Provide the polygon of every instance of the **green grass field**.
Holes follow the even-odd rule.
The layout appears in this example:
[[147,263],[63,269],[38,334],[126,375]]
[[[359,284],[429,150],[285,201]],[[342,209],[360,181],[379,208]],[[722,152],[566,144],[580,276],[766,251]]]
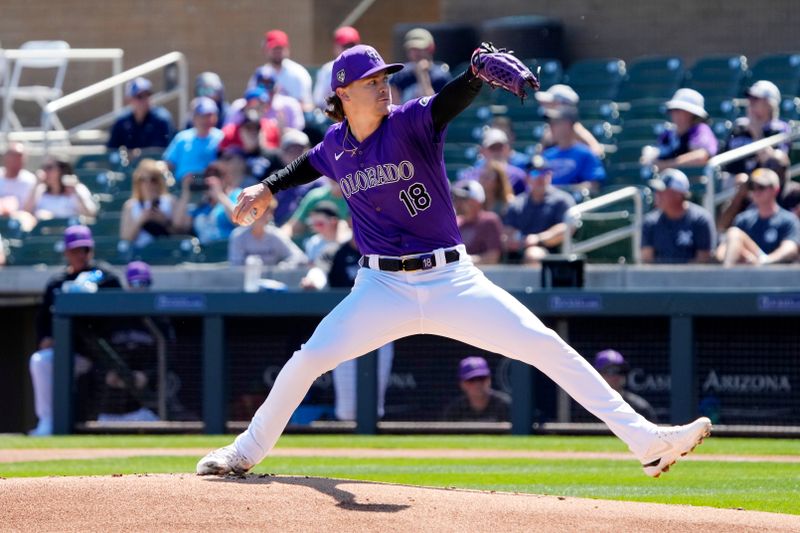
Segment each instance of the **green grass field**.
[[[597,459],[441,458],[372,458],[313,457],[271,457],[256,467],[254,472],[341,478],[437,487],[451,487],[583,497],[697,505],[800,514],[800,462],[687,462],[676,465],[671,472],[656,481],[644,476],[635,460],[625,461]],[[607,437],[413,436],[287,436],[280,438],[279,447],[308,448],[448,449],[622,452],[626,449],[618,439]],[[0,463],[0,477],[193,472],[197,457],[147,457]],[[75,436],[34,439],[17,436],[0,436],[0,457],[5,449],[36,448],[195,448],[211,449],[231,442],[231,436]],[[752,455],[762,456],[783,455],[800,456],[800,440],[711,438],[695,451],[699,454]]]

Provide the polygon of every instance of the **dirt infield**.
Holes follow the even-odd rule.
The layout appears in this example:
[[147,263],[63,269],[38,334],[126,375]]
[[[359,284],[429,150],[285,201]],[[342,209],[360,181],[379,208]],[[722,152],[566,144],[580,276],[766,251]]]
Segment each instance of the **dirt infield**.
[[725,532],[742,531],[800,531],[800,516],[694,507],[461,490],[448,490],[319,478],[250,475],[240,478],[201,477],[186,475],[149,475],[0,479],[0,523],[3,531],[75,531],[98,532],[121,531],[281,531],[385,531],[490,532],[639,531]]

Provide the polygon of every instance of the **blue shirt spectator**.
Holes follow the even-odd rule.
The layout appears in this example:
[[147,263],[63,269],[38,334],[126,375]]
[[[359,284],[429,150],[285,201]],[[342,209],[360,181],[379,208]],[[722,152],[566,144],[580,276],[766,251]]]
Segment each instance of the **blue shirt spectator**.
[[217,107],[213,100],[207,97],[197,97],[192,103],[194,127],[177,134],[164,153],[164,158],[171,166],[176,179],[181,180],[188,174],[201,174],[217,157],[218,147],[224,136],[222,131],[214,126],[217,121]]
[[786,240],[800,244],[800,224],[797,216],[782,208],[778,208],[774,215],[767,217],[761,217],[757,208],[751,207],[738,215],[734,220],[733,225],[746,233],[759,247],[764,253],[769,254],[776,250],[781,243]]
[[554,146],[544,151],[543,155],[553,170],[553,177],[552,184],[557,185],[571,185],[586,182],[595,182],[604,180],[606,176],[605,169],[597,156],[593,154],[587,146],[581,143],[576,143],[566,149],[558,146]]
[[433,53],[435,44],[432,34],[423,28],[415,28],[406,33],[404,40],[404,47],[409,61],[405,65],[403,70],[392,76],[390,80],[394,101],[398,103],[405,102],[421,96],[429,96],[440,91],[452,78],[449,68],[446,64],[433,62]]
[[167,146],[175,133],[172,118],[169,112],[163,107],[151,107],[150,99],[152,92],[152,83],[145,78],[137,78],[126,85],[126,95],[129,109],[117,118],[111,129],[107,147],[111,149],[118,149],[123,146],[129,149],[159,147],[163,148]]

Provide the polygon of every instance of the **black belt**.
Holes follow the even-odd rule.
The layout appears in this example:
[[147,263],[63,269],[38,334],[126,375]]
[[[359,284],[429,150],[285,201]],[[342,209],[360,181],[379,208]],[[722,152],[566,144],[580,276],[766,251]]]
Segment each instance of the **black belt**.
[[[378,257],[378,270],[393,272],[404,271],[427,270],[439,265],[436,264],[435,254],[431,253],[405,259],[385,257]],[[456,262],[460,259],[460,252],[456,249],[444,251],[445,264]],[[362,267],[370,268],[368,256],[362,256],[359,262]]]

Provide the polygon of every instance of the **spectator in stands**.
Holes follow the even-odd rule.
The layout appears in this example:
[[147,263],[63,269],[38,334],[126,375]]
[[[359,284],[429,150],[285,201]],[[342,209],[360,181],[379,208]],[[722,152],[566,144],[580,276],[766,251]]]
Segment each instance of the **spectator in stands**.
[[542,155],[547,161],[552,171],[552,184],[560,186],[574,186],[580,189],[587,189],[592,193],[598,192],[600,183],[606,178],[605,170],[599,158],[580,140],[576,134],[574,126],[577,121],[577,110],[569,107],[561,107],[544,110],[555,145],[545,150]]
[[246,258],[250,255],[256,255],[260,256],[265,266],[275,266],[293,268],[307,263],[308,259],[298,246],[272,223],[272,215],[278,203],[273,197],[273,203],[252,225],[235,228],[229,238],[228,259],[231,265],[237,266],[244,265]]
[[800,222],[797,216],[780,207],[777,202],[780,180],[776,173],[769,169],[760,168],[754,171],[750,178],[752,199],[754,206],[741,213],[734,219],[733,226],[729,228],[716,252],[717,259],[727,268],[737,264],[760,265],[792,262],[797,258],[800,241]]
[[263,112],[264,117],[273,120],[277,125],[281,133],[287,128],[291,128],[301,130],[305,129],[305,120],[302,107],[297,99],[278,92],[277,80],[273,72],[267,72],[263,77],[259,76],[258,85],[264,92],[262,97],[265,104]]
[[[286,166],[299,157],[310,148],[310,141],[308,136],[302,131],[291,129],[286,129],[281,138],[280,149],[277,155],[277,159],[270,159],[270,166],[264,169],[264,177],[277,170]],[[275,196],[279,203],[274,215],[275,224],[280,227],[288,220],[297,209],[304,196],[312,189],[328,183],[327,178],[321,177],[313,182],[277,192]]]
[[[771,156],[758,167],[773,170],[778,175],[780,182],[780,189],[777,199],[779,205],[783,208],[800,216],[800,185],[789,178],[789,168],[790,164],[788,156],[781,150],[773,150]],[[730,227],[735,216],[747,209],[752,205],[750,197],[751,188],[750,177],[749,173],[739,173],[734,178],[736,193],[727,207],[723,211],[718,220],[718,226],[721,231]]]
[[171,115],[164,107],[151,107],[152,83],[148,79],[140,77],[131,81],[126,85],[125,94],[129,108],[113,124],[107,146],[111,149],[118,149],[124,147],[130,150],[157,147],[162,148],[168,146],[175,132]]
[[290,52],[288,35],[281,30],[275,29],[266,32],[262,48],[267,61],[264,65],[256,69],[248,84],[248,89],[258,86],[259,79],[273,77],[276,81],[278,91],[299,101],[304,112],[313,110],[312,89],[312,82],[310,74],[303,66],[289,58]]
[[532,159],[531,170],[528,175],[529,192],[518,195],[510,205],[504,220],[506,227],[506,248],[513,254],[519,254],[524,263],[530,265],[538,265],[543,257],[558,250],[567,227],[564,218],[568,209],[575,204],[571,195],[552,186],[553,170],[542,156],[537,156]]
[[262,88],[258,87],[246,91],[242,99],[236,101],[231,105],[230,122],[223,126],[223,138],[219,146],[219,150],[225,150],[231,147],[239,148],[249,154],[259,153],[264,149],[274,149],[278,147],[280,136],[280,129],[275,121],[264,116],[266,105],[266,94]]
[[146,246],[155,239],[171,234],[173,227],[173,219],[175,215],[176,198],[168,192],[165,173],[166,169],[163,162],[150,159],[144,159],[139,164],[133,174],[133,187],[131,198],[127,200],[123,206],[120,227],[120,239],[130,242],[138,249]]
[[[227,239],[235,227],[232,221],[233,208],[241,188],[241,183],[236,181],[236,176],[227,172],[223,165],[218,163],[213,163],[207,168],[202,177],[183,181],[181,195],[176,205],[173,225],[176,233],[194,233],[202,244]],[[204,192],[203,196],[198,205],[189,212],[189,206],[191,198],[191,191],[193,187]]]
[[[324,111],[327,106],[327,98],[333,94],[330,88],[333,62],[333,59],[321,66],[317,72],[313,92],[313,102],[316,107]],[[359,32],[351,26],[344,26],[336,29],[333,35],[333,57],[336,58],[345,50],[361,43]]]
[[[199,97],[204,96],[212,99],[216,103],[218,111],[218,117],[216,127],[222,129],[223,125],[227,122],[230,106],[225,100],[224,85],[219,75],[213,72],[203,72],[196,77],[195,83],[194,96]],[[191,128],[193,124],[189,123],[186,128]]]
[[459,230],[467,252],[471,257],[472,261],[477,264],[494,264],[499,263],[502,255],[502,242],[503,226],[500,218],[495,212],[484,210],[485,196],[484,189],[478,181],[464,180],[453,185],[451,189],[453,195]]
[[491,372],[487,362],[483,357],[473,356],[460,360],[458,373],[459,385],[463,395],[451,402],[444,411],[442,420],[449,421],[482,422],[498,422],[510,420],[510,410],[511,398],[506,394],[491,388]]
[[35,216],[37,220],[57,218],[68,218],[81,216],[92,217],[96,215],[98,208],[88,188],[78,180],[70,163],[64,159],[52,156],[45,159],[41,167],[38,184],[31,191],[24,205],[24,209]]
[[217,122],[217,107],[215,102],[207,97],[198,97],[192,101],[191,106],[194,127],[177,134],[164,152],[164,159],[169,165],[177,180],[181,181],[187,176],[201,174],[217,157],[217,152],[223,137],[223,132],[214,126]]
[[14,142],[9,144],[3,157],[3,165],[0,169],[0,217],[10,217],[21,211],[24,204],[37,182],[36,176],[25,168],[26,160],[25,147],[22,143]]
[[511,184],[506,171],[506,166],[497,161],[488,161],[481,170],[478,176],[478,181],[484,189],[485,197],[484,208],[502,217],[507,211],[508,207],[514,196]]
[[[540,91],[535,93],[535,97],[541,107],[543,115],[545,110],[565,108],[575,111],[576,117],[578,112],[579,96],[570,86],[561,84],[555,84],[545,91]],[[578,140],[589,147],[596,156],[601,157],[604,155],[604,147],[594,136],[590,131],[583,126],[581,122],[576,120],[573,124],[574,133]],[[541,143],[544,149],[552,147],[556,144],[549,126],[545,126],[542,134]]]
[[331,248],[338,249],[343,241],[340,236],[339,227],[339,223],[341,219],[340,211],[335,203],[327,201],[323,201],[316,204],[311,210],[306,224],[312,229],[313,233],[304,243],[305,253],[310,262],[316,262],[326,250],[330,251]]
[[433,36],[429,31],[423,28],[414,28],[407,32],[404,38],[404,46],[408,61],[405,65],[404,69],[391,77],[392,101],[399,104],[423,96],[430,96],[440,91],[452,78],[448,65],[433,60],[435,45]]
[[[726,142],[725,151],[732,150],[770,136],[791,131],[789,125],[779,118],[780,112],[781,95],[779,89],[771,81],[761,80],[753,84],[747,91],[748,106],[747,111],[747,116],[736,119],[734,126]],[[749,173],[759,166],[764,165],[767,160],[776,156],[776,150],[788,155],[791,148],[790,143],[786,142],[775,147],[768,147],[751,156],[726,165],[725,170],[732,174]]]
[[644,219],[642,229],[641,253],[643,262],[648,263],[705,263],[710,261],[716,242],[715,228],[712,215],[703,208],[689,201],[690,193],[690,185],[687,176],[678,169],[664,169],[657,178],[650,181],[651,188],[656,191],[655,200],[657,209],[647,214]]
[[509,163],[512,150],[508,135],[503,130],[489,127],[484,129],[480,151],[481,158],[477,161],[474,167],[466,170],[461,174],[460,179],[478,180],[483,168],[489,161],[493,161],[500,165],[507,175],[514,194],[518,194],[525,191],[525,171]]
[[708,114],[704,107],[704,97],[694,89],[680,88],[666,104],[672,124],[659,137],[656,148],[645,147],[642,153],[641,164],[652,165],[659,171],[668,168],[702,166],[718,152],[718,142],[713,132],[706,122]]
[[531,155],[527,153],[515,150],[514,145],[516,142],[516,136],[512,126],[512,121],[508,116],[502,115],[498,115],[493,117],[489,123],[489,128],[493,128],[498,129],[505,133],[511,147],[508,159],[508,163],[525,171],[529,168]]
[[[310,236],[310,229],[307,224],[307,220],[311,212],[318,203],[325,201],[335,204],[341,218],[349,217],[349,209],[341,189],[337,183],[325,176],[323,185],[310,189],[300,201],[298,206],[289,219],[282,227],[285,232],[297,242],[301,241]],[[340,223],[340,232],[346,231],[344,225]],[[285,201],[283,198],[278,201]]]
[[621,354],[614,350],[608,349],[598,352],[595,356],[593,363],[594,367],[613,389],[619,393],[627,403],[631,405],[635,410],[651,422],[659,423],[655,411],[648,401],[636,394],[626,388],[627,375],[629,371],[629,366]]
[[[52,410],[53,400],[52,394],[53,380],[53,330],[52,325],[54,297],[57,290],[68,292],[93,292],[98,289],[121,288],[120,280],[110,271],[95,265],[93,261],[94,242],[91,231],[87,226],[75,225],[67,228],[64,234],[64,255],[67,265],[63,271],[50,279],[46,287],[40,311],[37,317],[37,351],[31,356],[29,366],[33,387],[35,411],[38,418],[38,425],[29,434],[33,436],[44,436],[52,434],[53,414]],[[91,367],[91,362],[85,357],[77,354],[74,369],[76,377],[85,375]],[[76,350],[82,351],[82,336],[76,335]]]

